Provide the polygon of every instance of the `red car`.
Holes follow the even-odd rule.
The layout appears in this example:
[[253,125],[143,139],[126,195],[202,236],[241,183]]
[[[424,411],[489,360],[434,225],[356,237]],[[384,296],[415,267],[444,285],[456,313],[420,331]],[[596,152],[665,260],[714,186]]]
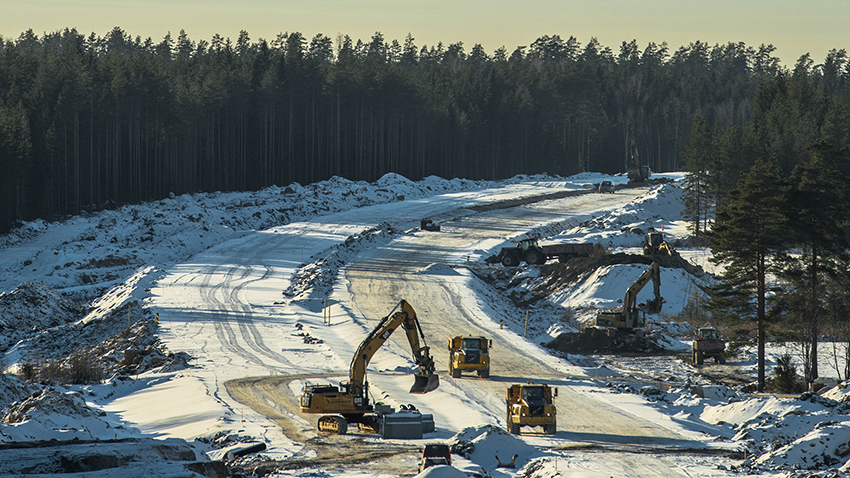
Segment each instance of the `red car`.
[[445,444],[428,444],[423,448],[419,471],[420,473],[430,466],[443,465],[451,465],[451,455],[449,446]]

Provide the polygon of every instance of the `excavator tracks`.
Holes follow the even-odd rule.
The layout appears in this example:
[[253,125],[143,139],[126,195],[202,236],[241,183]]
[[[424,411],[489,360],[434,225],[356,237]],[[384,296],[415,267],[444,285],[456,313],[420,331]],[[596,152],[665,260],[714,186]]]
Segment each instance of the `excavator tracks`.
[[317,426],[318,430],[321,432],[343,435],[347,433],[348,427],[348,423],[344,417],[333,415],[326,415],[319,418]]

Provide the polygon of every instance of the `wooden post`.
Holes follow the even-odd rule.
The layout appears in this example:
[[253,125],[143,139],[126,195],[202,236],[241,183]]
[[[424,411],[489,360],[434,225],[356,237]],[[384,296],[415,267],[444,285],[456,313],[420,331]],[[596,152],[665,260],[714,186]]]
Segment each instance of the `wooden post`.
[[524,337],[528,336],[527,335],[528,321],[529,315],[529,311],[527,308],[526,315],[525,326]]

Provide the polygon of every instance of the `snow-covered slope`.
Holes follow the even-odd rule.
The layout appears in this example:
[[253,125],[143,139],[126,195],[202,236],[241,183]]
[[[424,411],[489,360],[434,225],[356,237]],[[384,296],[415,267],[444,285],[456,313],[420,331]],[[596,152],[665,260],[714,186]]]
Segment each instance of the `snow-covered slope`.
[[[294,321],[321,323],[321,308],[304,305],[335,288],[337,273],[350,255],[390,240],[379,221],[402,231],[418,226],[419,218],[444,214],[477,204],[565,190],[588,191],[604,178],[623,186],[625,177],[585,173],[571,178],[518,177],[496,183],[430,178],[417,182],[391,174],[372,184],[335,178],[314,185],[267,188],[261,192],[187,195],[52,223],[35,221],[0,239],[0,343],[3,366],[12,368],[35,356],[66,355],[83,346],[94,346],[112,336],[113,348],[99,352],[114,359],[116,374],[99,385],[54,387],[26,384],[6,374],[0,383],[0,406],[4,406],[0,442],[57,438],[99,439],[144,437],[204,439],[195,446],[207,451],[240,441],[261,440],[269,445],[264,455],[285,460],[305,451],[299,444],[288,441],[269,420],[229,399],[220,384],[238,373],[273,373],[280,370],[344,369],[348,365],[333,354],[335,340],[349,348],[358,335],[346,336],[347,325],[323,342],[308,341],[295,334]],[[649,388],[610,382],[624,371],[603,367],[596,357],[547,358],[575,376],[569,384],[583,392],[713,447],[747,451],[750,458],[682,456],[676,466],[686,468],[691,476],[727,476],[718,466],[782,473],[795,467],[818,470],[847,468],[846,386],[821,397],[812,394],[797,398],[752,397],[731,388],[687,385],[689,364],[676,364],[683,371],[672,386]],[[167,274],[191,273],[196,255],[219,256],[224,268],[231,244],[262,234],[292,234],[289,248],[274,266],[281,279],[277,288],[267,290],[239,289],[260,304],[298,298],[302,308],[270,309],[257,330],[280,352],[280,369],[257,363],[240,369],[238,356],[202,347],[217,331],[191,323],[192,311],[157,308],[150,294],[170,284]],[[471,474],[483,468],[494,476],[554,476],[567,470],[575,476],[608,476],[605,457],[553,449],[553,442],[505,436],[493,427],[495,420],[470,403],[448,415],[447,429],[459,432],[442,439],[474,442],[476,451],[457,463]],[[663,230],[669,241],[684,240],[687,234],[681,215],[682,174],[669,174],[670,183],[646,188],[646,193],[622,208],[601,211],[582,225],[550,223],[530,232],[558,240],[600,243],[612,252],[636,251],[643,239],[637,231]],[[613,307],[643,268],[625,264],[598,269],[591,277],[553,292],[549,300],[562,308]],[[680,312],[698,279],[681,270],[663,270],[664,311],[652,321],[663,325]],[[140,332],[127,337],[140,345],[129,359],[118,346],[128,325],[149,323],[152,336]],[[466,273],[454,278],[477,296],[495,293]],[[517,452],[521,470],[494,469],[494,454],[504,462]],[[378,371],[393,372],[406,362],[391,357],[374,362]],[[681,248],[680,252],[703,266],[707,251]],[[445,276],[456,271],[436,263],[421,273]],[[532,288],[537,277],[535,268],[526,268],[523,287]],[[498,250],[498,240],[476,252],[479,260]],[[646,363],[646,375],[666,376],[659,364]],[[752,355],[745,354],[732,363],[752,370]],[[529,337],[529,353],[542,353],[535,345],[541,336]],[[689,328],[674,324],[664,328],[686,334]],[[539,324],[549,337],[555,334],[552,324]],[[347,210],[343,218],[321,219]],[[149,357],[144,367],[133,357]],[[166,360],[166,353],[187,355]],[[440,476],[435,468],[426,476]],[[369,206],[369,213],[354,211]]]

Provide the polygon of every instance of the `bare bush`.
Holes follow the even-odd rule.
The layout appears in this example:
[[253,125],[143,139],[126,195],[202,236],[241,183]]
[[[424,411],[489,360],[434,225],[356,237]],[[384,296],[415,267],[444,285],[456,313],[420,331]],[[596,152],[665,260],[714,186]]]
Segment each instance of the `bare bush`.
[[63,365],[60,361],[51,360],[47,360],[38,364],[38,380],[47,384],[60,384],[64,382],[65,371]]
[[17,376],[23,380],[29,382],[35,382],[38,378],[38,374],[39,368],[37,363],[30,361],[25,361],[19,366]]
[[82,384],[99,383],[103,380],[104,372],[104,367],[95,357],[89,354],[74,354],[67,361],[65,381],[74,384]]
[[82,384],[101,383],[105,375],[104,367],[96,357],[90,354],[76,353],[64,360],[29,359],[20,365],[17,375],[23,380],[30,382],[38,382],[55,385]]

